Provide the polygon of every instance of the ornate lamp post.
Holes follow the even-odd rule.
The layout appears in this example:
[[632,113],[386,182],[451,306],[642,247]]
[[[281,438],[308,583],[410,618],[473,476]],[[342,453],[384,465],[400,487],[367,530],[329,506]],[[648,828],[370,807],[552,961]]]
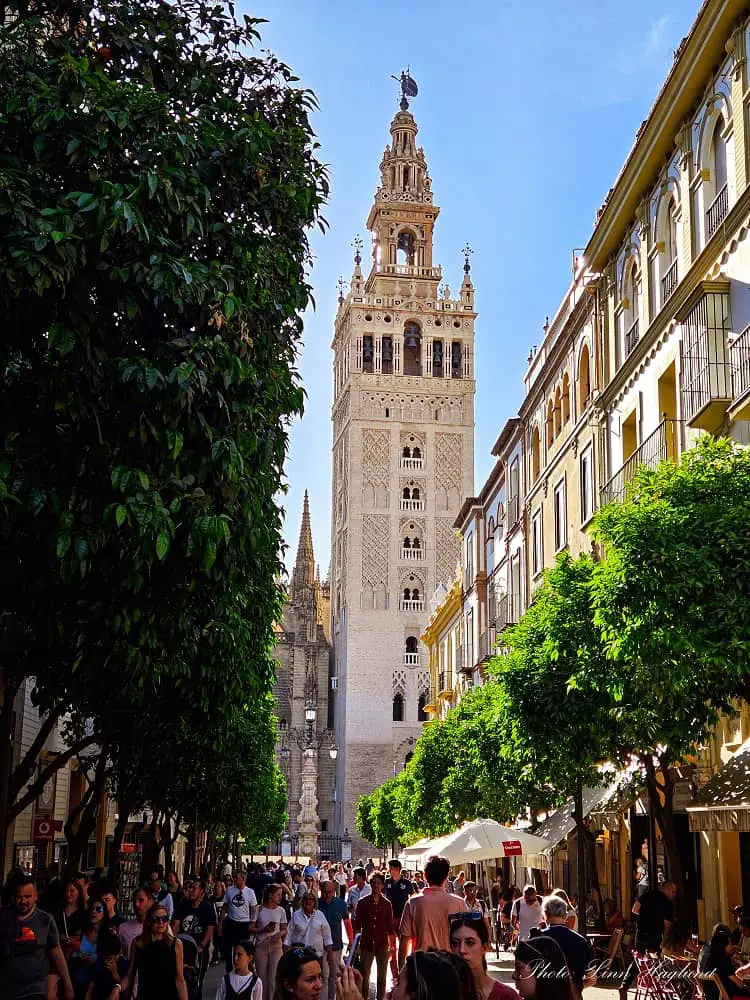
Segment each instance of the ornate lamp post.
[[283,721],[279,727],[279,738],[280,742],[279,755],[283,763],[288,761],[290,756],[290,746],[295,743],[302,752],[300,810],[298,817],[299,837],[299,851],[301,855],[316,856],[318,844],[317,784],[318,770],[318,752],[327,747],[329,756],[333,761],[339,756],[334,732],[330,729],[316,729],[317,708],[311,700],[305,704],[305,728],[288,727]]

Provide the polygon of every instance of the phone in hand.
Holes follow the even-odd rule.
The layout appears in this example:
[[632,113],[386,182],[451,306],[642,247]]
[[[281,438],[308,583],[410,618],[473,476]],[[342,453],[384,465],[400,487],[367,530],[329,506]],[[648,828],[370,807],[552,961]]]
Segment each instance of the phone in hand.
[[269,933],[275,931],[276,929],[276,922],[275,920],[273,921],[269,921],[266,927]]
[[349,951],[345,958],[344,963],[345,967],[351,967],[359,949],[360,943],[361,933],[357,933],[353,940]]

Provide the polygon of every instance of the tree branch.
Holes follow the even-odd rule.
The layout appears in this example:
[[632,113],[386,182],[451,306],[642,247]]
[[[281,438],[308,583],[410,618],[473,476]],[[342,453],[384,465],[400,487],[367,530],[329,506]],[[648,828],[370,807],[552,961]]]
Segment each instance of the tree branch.
[[92,745],[97,742],[98,736],[83,738],[71,747],[53,758],[29,787],[20,799],[15,800],[8,813],[8,823],[12,822],[15,818],[37,798],[47,781],[58,771],[68,764],[70,759],[88,746]]
[[13,771],[10,782],[9,796],[10,802],[14,803],[23,788],[32,777],[38,762],[38,758],[45,744],[55,727],[62,713],[62,708],[48,714],[42,719],[38,733],[27,750],[23,758]]

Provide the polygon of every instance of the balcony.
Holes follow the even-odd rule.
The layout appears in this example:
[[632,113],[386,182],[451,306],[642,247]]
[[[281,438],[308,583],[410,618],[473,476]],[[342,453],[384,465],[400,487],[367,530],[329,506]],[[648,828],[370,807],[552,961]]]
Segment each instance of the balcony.
[[726,183],[716,196],[709,207],[706,212],[706,241],[710,240],[726,217],[728,210],[728,187]]
[[639,340],[639,319],[636,318],[625,334],[625,356],[627,356],[633,351]]
[[467,650],[465,646],[461,645],[456,647],[455,652],[455,670],[457,674],[464,672],[468,669],[469,673],[473,668],[473,664],[469,662],[469,658],[467,656]]
[[399,610],[403,611],[424,613],[425,608],[425,604],[424,600],[405,599],[401,599],[399,603]]
[[424,550],[421,548],[402,548],[401,553],[401,559],[405,561],[424,561]]
[[421,499],[410,499],[400,498],[400,509],[403,511],[423,511],[425,508],[425,501]]
[[653,433],[646,438],[639,447],[601,489],[600,494],[602,505],[614,501],[619,501],[624,498],[627,484],[631,481],[637,469],[642,466],[653,468],[664,460],[676,461],[678,453],[678,432],[680,421],[664,418]]
[[421,471],[423,468],[424,459],[421,457],[414,458],[404,457],[402,455],[400,462],[401,469],[412,471]]
[[729,410],[729,414],[732,420],[750,419],[750,325],[729,345],[732,379],[732,390],[733,400]]
[[403,658],[403,665],[411,667],[415,666],[419,666],[420,662],[420,652],[405,652]]
[[494,655],[494,647],[495,641],[494,630],[491,626],[487,629],[479,634],[479,662],[482,662]]
[[428,267],[415,265],[393,264],[378,263],[375,267],[375,273],[380,274],[393,275],[428,279],[440,281],[442,277],[442,271],[440,266],[434,267]]
[[733,396],[731,363],[728,336],[730,328],[729,280],[702,281],[676,315],[683,328],[683,355],[681,386],[682,411],[688,426],[714,433],[721,427]]
[[516,594],[505,594],[498,596],[496,603],[496,611],[494,619],[490,618],[490,625],[494,624],[497,633],[506,628],[517,623],[520,616],[521,606],[520,595]]
[[453,682],[450,672],[443,671],[439,674],[438,681],[438,686],[439,690],[438,694],[440,699],[450,699],[453,694]]
[[661,280],[661,306],[663,307],[675,291],[678,283],[678,262],[676,256],[669,268]]

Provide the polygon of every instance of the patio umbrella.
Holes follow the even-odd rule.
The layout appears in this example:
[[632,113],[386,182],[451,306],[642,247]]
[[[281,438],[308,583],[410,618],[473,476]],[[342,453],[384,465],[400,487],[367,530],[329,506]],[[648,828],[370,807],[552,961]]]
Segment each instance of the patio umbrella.
[[479,818],[465,824],[461,828],[446,836],[432,841],[422,856],[422,864],[431,855],[439,855],[447,858],[452,865],[480,861],[498,857],[508,857],[538,854],[550,846],[547,841],[526,832],[507,827],[493,820]]

